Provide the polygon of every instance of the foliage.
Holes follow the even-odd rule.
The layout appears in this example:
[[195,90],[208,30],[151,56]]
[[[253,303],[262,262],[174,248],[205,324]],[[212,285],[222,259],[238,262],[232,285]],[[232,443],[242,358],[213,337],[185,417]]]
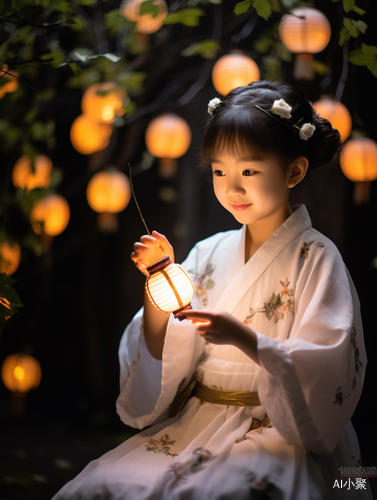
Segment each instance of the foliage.
[[5,324],[8,319],[16,314],[18,308],[22,307],[21,301],[18,295],[13,286],[16,281],[11,278],[4,273],[0,273],[0,335],[4,328]]

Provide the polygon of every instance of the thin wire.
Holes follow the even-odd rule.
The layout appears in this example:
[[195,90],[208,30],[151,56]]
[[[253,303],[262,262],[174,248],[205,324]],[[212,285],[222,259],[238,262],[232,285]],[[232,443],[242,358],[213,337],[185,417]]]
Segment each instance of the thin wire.
[[149,236],[151,236],[151,234],[142,215],[141,211],[137,202],[137,201],[134,190],[132,180],[132,175],[130,162],[128,165],[129,169],[130,185],[132,194],[140,216],[143,223],[146,229]]

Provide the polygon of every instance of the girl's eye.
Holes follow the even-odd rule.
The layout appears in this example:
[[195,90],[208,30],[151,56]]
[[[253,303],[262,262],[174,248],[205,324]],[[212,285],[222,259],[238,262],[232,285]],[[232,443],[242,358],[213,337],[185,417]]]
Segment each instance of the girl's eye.
[[225,173],[223,171],[219,170],[214,170],[213,173],[215,176],[225,176]]
[[244,170],[242,174],[242,175],[247,176],[252,176],[255,172],[256,171],[250,170]]

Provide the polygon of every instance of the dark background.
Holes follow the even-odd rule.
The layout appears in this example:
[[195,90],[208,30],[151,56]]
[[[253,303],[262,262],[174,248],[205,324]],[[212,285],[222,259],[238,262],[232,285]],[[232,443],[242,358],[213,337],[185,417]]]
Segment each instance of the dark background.
[[[48,499],[68,480],[76,475],[88,461],[101,455],[135,432],[121,423],[114,409],[119,389],[118,345],[125,327],[142,304],[144,278],[134,267],[129,257],[133,244],[145,231],[133,201],[119,216],[119,231],[113,235],[99,232],[96,215],[87,204],[85,194],[87,182],[95,170],[98,157],[86,158],[76,152],[69,142],[69,127],[80,111],[81,92],[64,89],[63,84],[51,105],[51,112],[57,121],[57,146],[54,151],[54,163],[64,170],[64,178],[59,192],[68,199],[71,210],[71,218],[67,229],[47,245],[48,249],[41,259],[28,255],[14,276],[18,281],[16,288],[24,305],[22,312],[8,324],[0,339],[0,363],[7,355],[24,350],[39,359],[42,369],[42,380],[38,389],[19,400],[0,383],[0,463],[2,474],[0,499]],[[150,119],[158,113],[147,115],[116,131],[109,162],[124,169],[129,161],[135,166],[134,185],[140,206],[149,228],[165,234],[174,246],[177,262],[181,262],[196,242],[219,231],[240,227],[214,198],[211,184],[198,169],[198,157],[208,100],[218,95],[209,80],[191,102],[177,111],[189,123],[193,137],[190,151],[180,159],[177,177],[169,181],[159,178],[156,162],[150,170],[142,171],[139,165],[145,147],[143,134]],[[377,255],[376,234],[377,184],[372,182],[370,204],[357,206],[352,201],[353,183],[344,177],[336,160],[314,173],[295,199],[306,204],[315,228],[333,240],[339,249],[350,272],[360,297],[369,364],[367,368],[364,391],[352,420],[359,438],[364,466],[376,466],[376,432],[374,422],[376,366],[375,360],[376,336],[377,271],[370,264]],[[366,68],[350,66],[342,100],[353,113],[354,127],[363,126],[370,138],[377,140],[377,130],[374,124],[377,109],[374,96],[377,81]],[[172,71],[168,67],[155,82],[155,95],[171,84],[170,96],[159,111],[175,108],[174,103],[187,89],[187,81],[200,75],[204,63],[199,57],[185,60]],[[298,84],[310,100],[316,101],[324,90],[334,93],[342,67],[342,53],[333,39],[331,51],[317,57],[332,65],[333,80],[325,87],[323,77],[316,76],[314,82],[293,82],[291,64],[283,63],[284,81]],[[376,5],[370,3],[367,7],[369,27],[363,43],[376,44],[375,25]],[[334,24],[338,23],[338,5],[326,0],[315,4]],[[173,188],[177,195],[176,201],[168,203],[160,199],[161,188]],[[3,167],[9,182],[14,159],[9,157]],[[224,49],[232,47],[231,32],[224,43]],[[246,38],[238,45],[247,50],[251,42]],[[263,20],[259,29],[265,29]],[[375,478],[369,484],[374,488]]]

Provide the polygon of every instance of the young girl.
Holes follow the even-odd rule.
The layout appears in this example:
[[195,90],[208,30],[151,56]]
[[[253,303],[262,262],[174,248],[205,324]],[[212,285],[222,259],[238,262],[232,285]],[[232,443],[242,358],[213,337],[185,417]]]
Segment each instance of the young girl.
[[[350,422],[362,390],[366,361],[358,299],[350,277],[339,253],[331,241],[314,229],[304,205],[293,211],[289,204],[289,191],[302,181],[308,170],[329,162],[340,149],[339,133],[326,120],[319,117],[299,90],[287,84],[265,81],[234,89],[222,100],[212,99],[202,149],[203,164],[212,166],[214,191],[220,203],[243,225],[241,229],[217,234],[197,244],[182,265],[194,278],[196,291],[190,311],[183,311],[178,318],[154,308],[146,294],[144,304],[124,333],[120,344],[121,392],[117,402],[118,413],[125,424],[145,430],[87,466],[81,474],[58,493],[54,499],[121,499],[142,500],[175,499],[198,500],[241,499],[318,500],[342,498],[372,499],[367,481],[341,480],[340,467],[357,467],[360,460],[357,438]],[[174,251],[165,237],[154,230],[153,237],[144,236],[135,245],[131,258],[142,273],[148,276],[147,266],[167,254],[174,262]]]

